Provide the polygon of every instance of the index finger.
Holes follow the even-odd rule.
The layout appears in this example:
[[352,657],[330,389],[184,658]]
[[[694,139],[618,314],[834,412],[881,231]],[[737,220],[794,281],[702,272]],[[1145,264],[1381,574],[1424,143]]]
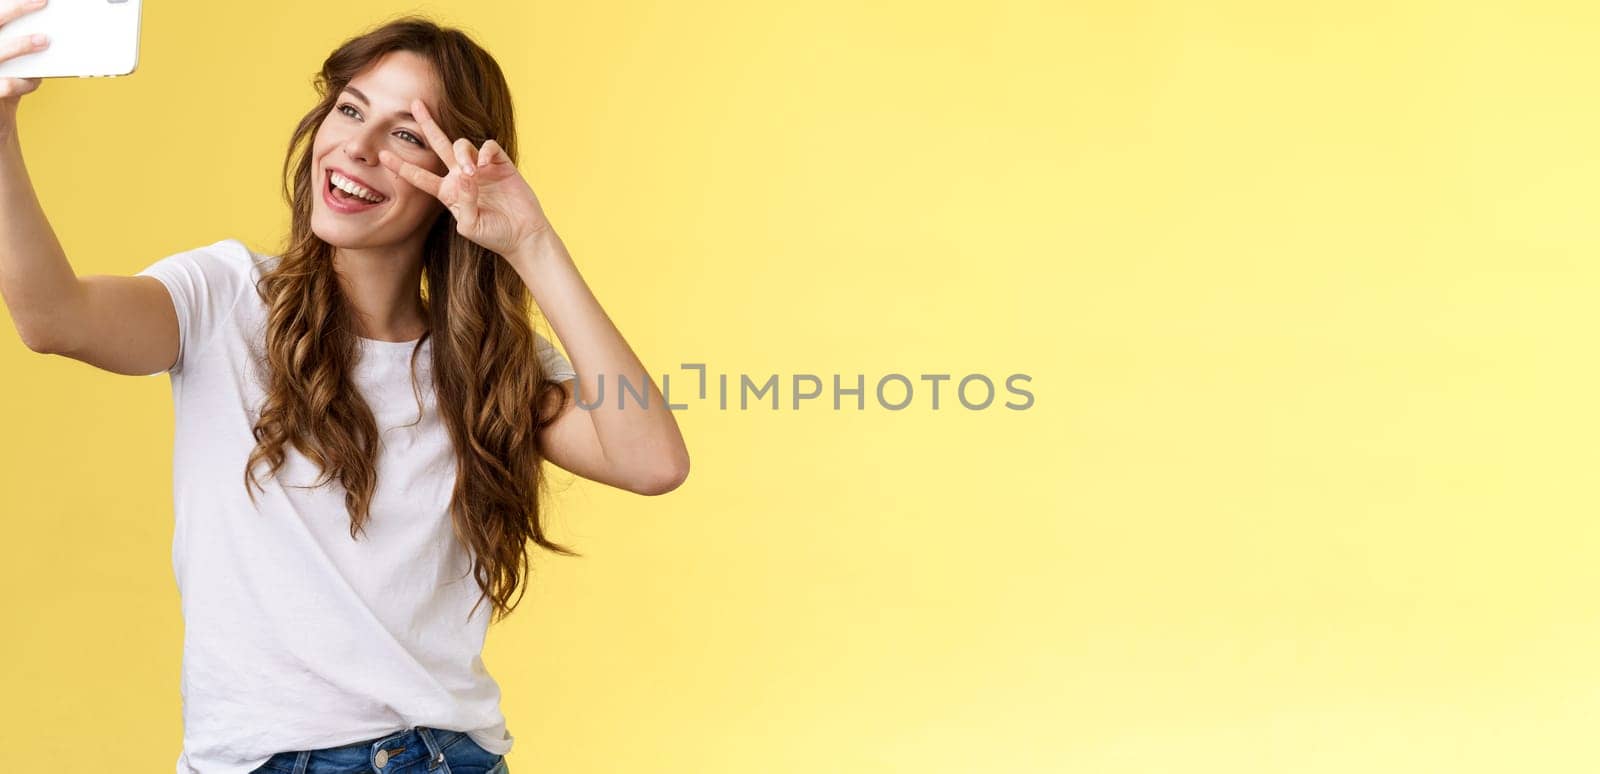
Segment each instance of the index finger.
[[430,146],[445,164],[447,169],[455,165],[453,144],[439,126],[434,121],[425,104],[419,99],[414,99],[411,106],[413,116],[418,122]]

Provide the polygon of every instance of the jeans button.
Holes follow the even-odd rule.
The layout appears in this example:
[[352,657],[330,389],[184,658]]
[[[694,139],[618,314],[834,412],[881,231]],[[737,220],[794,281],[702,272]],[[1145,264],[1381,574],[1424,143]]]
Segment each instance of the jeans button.
[[388,750],[384,749],[380,749],[376,755],[376,764],[378,768],[383,768],[386,764],[388,760],[389,754]]

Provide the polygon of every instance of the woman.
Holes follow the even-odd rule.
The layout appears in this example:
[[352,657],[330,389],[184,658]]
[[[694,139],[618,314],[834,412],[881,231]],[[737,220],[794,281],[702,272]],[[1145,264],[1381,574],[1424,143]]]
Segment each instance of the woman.
[[[510,92],[496,62],[464,34],[415,17],[392,22],[342,44],[325,62],[317,82],[321,99],[294,130],[284,168],[293,226],[281,256],[263,256],[230,239],[163,258],[132,277],[76,276],[40,210],[24,168],[15,126],[16,101],[39,81],[0,78],[0,291],[27,346],[124,374],[169,373],[176,403],[174,558],[185,623],[182,683],[184,734],[179,773],[231,774],[255,771],[468,774],[503,772],[512,741],[499,708],[499,689],[479,660],[487,624],[508,614],[527,568],[527,540],[558,553],[573,553],[546,538],[539,514],[542,459],[587,478],[643,494],[670,492],[688,475],[688,451],[659,390],[585,284],[515,164],[516,146]],[[606,374],[648,387],[647,400],[580,406],[576,395],[601,395]],[[570,363],[530,326],[529,295],[573,357]],[[0,59],[38,50],[0,37]],[[30,10],[11,2],[0,25]]]

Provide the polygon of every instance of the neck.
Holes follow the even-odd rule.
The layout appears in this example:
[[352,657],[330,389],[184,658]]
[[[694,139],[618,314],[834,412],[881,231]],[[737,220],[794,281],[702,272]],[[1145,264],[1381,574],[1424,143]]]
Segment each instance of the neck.
[[333,264],[346,297],[354,309],[360,337],[384,341],[408,341],[420,338],[427,326],[420,293],[422,267],[420,245],[392,245],[367,248],[334,248]]

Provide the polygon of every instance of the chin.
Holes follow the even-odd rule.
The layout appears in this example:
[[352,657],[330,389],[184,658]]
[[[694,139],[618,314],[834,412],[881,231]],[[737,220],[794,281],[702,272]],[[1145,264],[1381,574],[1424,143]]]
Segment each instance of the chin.
[[315,214],[312,219],[311,230],[315,236],[331,246],[342,248],[359,248],[364,246],[362,234],[352,233],[347,229],[336,227],[331,227]]
[[365,228],[347,221],[337,214],[327,212],[317,208],[312,211],[310,229],[314,235],[330,246],[347,249],[360,249],[389,246],[405,242],[416,235],[416,227],[409,233],[402,229],[397,229],[395,223],[389,222],[378,228]]
[[334,247],[354,249],[371,247],[386,243],[374,230],[356,227],[350,223],[341,223],[337,215],[314,210],[311,219],[311,232],[323,241]]

